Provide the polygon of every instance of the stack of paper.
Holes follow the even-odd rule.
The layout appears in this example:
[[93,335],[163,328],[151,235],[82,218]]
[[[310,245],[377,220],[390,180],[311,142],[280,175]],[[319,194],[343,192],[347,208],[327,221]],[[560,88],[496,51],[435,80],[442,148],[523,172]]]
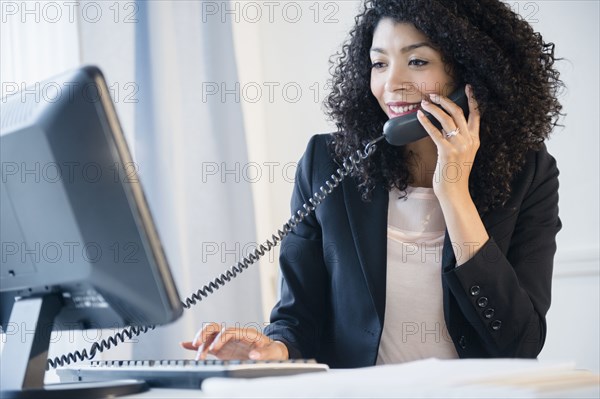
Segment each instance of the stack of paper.
[[536,360],[522,359],[472,359],[450,360],[427,359],[409,363],[315,373],[286,377],[276,377],[256,379],[231,379],[215,378],[204,381],[202,386],[203,396],[212,397],[324,397],[415,398],[477,398],[488,397],[533,398],[556,397],[566,398],[573,397],[599,397],[599,375],[588,372],[576,370],[574,363],[541,363]]

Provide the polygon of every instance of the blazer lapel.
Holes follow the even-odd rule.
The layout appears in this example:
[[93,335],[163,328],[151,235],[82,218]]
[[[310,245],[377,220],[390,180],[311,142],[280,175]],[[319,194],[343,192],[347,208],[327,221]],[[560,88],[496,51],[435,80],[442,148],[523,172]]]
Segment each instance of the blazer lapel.
[[387,190],[378,186],[373,191],[371,202],[363,202],[355,184],[345,181],[343,185],[344,197],[353,238],[362,270],[381,325],[382,327],[385,311],[386,278],[387,240],[387,221],[389,198]]

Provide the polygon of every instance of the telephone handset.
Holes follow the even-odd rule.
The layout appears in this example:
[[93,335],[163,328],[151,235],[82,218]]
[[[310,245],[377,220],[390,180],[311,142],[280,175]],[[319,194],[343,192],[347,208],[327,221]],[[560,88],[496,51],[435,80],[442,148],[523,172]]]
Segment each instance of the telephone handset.
[[[383,128],[383,135],[388,143],[397,146],[401,146],[428,136],[428,134],[419,121],[416,111],[406,115],[393,118],[387,121]],[[467,119],[469,110],[468,105],[468,100],[465,94],[465,86],[461,85],[447,97],[461,107],[465,115]],[[427,117],[437,128],[441,130],[441,125],[437,119],[429,112],[422,110]]]
[[[319,206],[324,199],[364,160],[372,155],[377,147],[377,143],[385,138],[388,143],[394,145],[403,145],[427,136],[427,132],[420,126],[415,114],[390,119],[384,126],[382,135],[366,144],[363,150],[358,150],[347,158],[331,177],[319,189],[301,208],[296,211],[280,229],[261,245],[236,264],[182,301],[183,308],[189,309],[217,290],[257,261],[273,248],[299,224]],[[47,360],[47,369],[65,365],[80,361],[93,359],[98,352],[102,352],[125,341],[155,328],[155,326],[130,326],[111,336],[93,344],[89,352],[86,350],[73,352]],[[463,86],[451,94],[450,99],[458,104],[468,116],[468,106]],[[430,114],[425,112],[429,119],[440,129],[440,123]]]

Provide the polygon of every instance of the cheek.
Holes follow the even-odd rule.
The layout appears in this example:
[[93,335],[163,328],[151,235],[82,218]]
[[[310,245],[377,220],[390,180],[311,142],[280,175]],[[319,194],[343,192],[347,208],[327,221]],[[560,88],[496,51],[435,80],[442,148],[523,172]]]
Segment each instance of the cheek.
[[447,96],[448,94],[448,90],[451,89],[451,85],[452,79],[446,74],[442,71],[439,71],[439,72],[432,76],[432,81],[435,82],[436,86],[436,91],[442,94]]
[[383,92],[384,84],[380,78],[379,80],[377,76],[372,75],[371,78],[370,83],[371,93],[379,100],[377,101],[382,101],[382,96]]

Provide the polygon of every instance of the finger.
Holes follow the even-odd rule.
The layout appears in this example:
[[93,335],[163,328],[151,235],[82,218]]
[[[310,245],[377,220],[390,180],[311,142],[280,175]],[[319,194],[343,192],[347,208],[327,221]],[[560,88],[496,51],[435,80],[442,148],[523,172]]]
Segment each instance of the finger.
[[185,349],[196,351],[197,351],[198,348],[190,341],[185,341],[187,342],[180,342],[180,346]]
[[446,141],[443,136],[443,135],[429,120],[421,110],[417,110],[417,117],[423,127],[438,147],[443,146]]
[[[447,128],[446,125],[442,125],[446,131],[450,131],[458,127],[460,130],[459,134],[462,133],[467,134],[467,123],[462,108],[452,101],[447,97],[434,93],[430,93],[429,98],[430,96],[431,101],[439,105],[450,114],[447,118],[450,118],[455,127],[452,127],[451,123]],[[427,112],[431,112],[428,108]]]
[[207,340],[211,340],[215,335],[221,331],[221,326],[218,324],[213,322],[206,325],[197,333],[192,342],[195,347],[197,347],[201,344],[207,342]]
[[473,94],[473,90],[471,85],[467,83],[465,90],[468,100],[469,109],[468,128],[469,132],[474,136],[472,137],[479,139],[480,121],[480,115],[479,106]]
[[278,341],[273,341],[265,345],[259,346],[261,345],[254,346],[251,350],[248,355],[250,359],[255,360],[287,360],[289,356],[287,349],[283,343]]
[[223,329],[215,338],[212,342],[208,347],[208,351],[212,352],[213,354],[217,352],[229,341],[236,338],[236,329]]
[[448,132],[454,130],[457,126],[453,118],[436,105],[431,103],[426,100],[422,100],[421,106],[425,110],[432,114],[440,123],[443,129]]
[[208,323],[196,336],[193,343],[195,345],[199,345],[197,348],[196,360],[204,360],[206,357],[209,349],[209,347],[216,338],[221,330],[219,328],[221,327],[216,323]]
[[218,340],[220,335],[223,330],[220,330],[222,331],[218,333],[213,335],[210,339],[200,345],[197,351],[196,360],[205,360],[209,352],[211,347],[214,343],[214,342]]
[[257,343],[268,342],[268,338],[252,328],[246,328],[242,329],[238,328],[231,328],[224,331],[214,340],[209,349],[212,353],[218,353],[224,346],[224,345],[233,340],[246,345],[248,348]]
[[207,355],[208,350],[207,349],[208,345],[202,344],[198,347],[196,355],[195,360],[205,360]]

